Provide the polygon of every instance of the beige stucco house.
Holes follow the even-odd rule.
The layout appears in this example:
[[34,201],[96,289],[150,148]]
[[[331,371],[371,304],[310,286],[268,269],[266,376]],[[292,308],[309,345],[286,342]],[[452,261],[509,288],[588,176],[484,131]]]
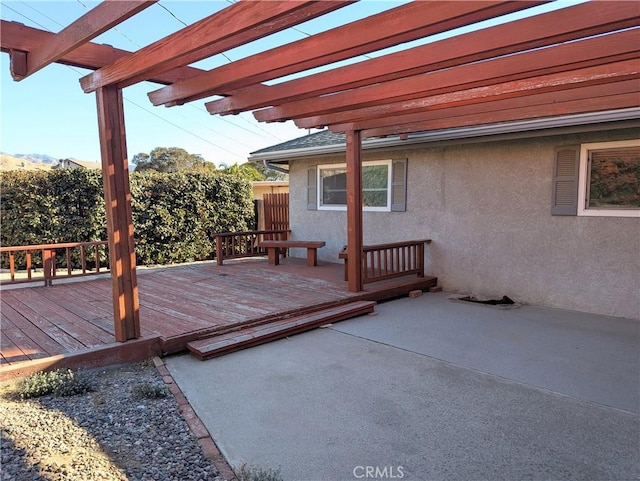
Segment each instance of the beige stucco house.
[[[371,244],[414,239],[433,239],[428,248],[427,274],[437,276],[444,290],[484,297],[508,296],[516,301],[622,317],[640,318],[640,123],[637,109],[621,110],[411,134],[403,141],[398,136],[363,141],[364,244]],[[339,263],[338,253],[346,243],[345,141],[343,135],[322,131],[252,153],[249,160],[289,166],[291,238],[325,240],[327,246],[319,251],[319,260]],[[609,190],[602,194],[602,184]]]

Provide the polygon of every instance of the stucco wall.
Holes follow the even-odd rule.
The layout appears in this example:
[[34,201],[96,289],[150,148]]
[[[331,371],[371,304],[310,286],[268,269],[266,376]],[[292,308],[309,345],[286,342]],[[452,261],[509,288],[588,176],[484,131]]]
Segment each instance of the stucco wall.
[[[640,318],[640,218],[574,217],[554,216],[550,214],[554,146],[638,137],[638,130],[619,130],[537,138],[422,147],[401,151],[365,152],[364,160],[408,157],[407,212],[364,212],[364,243],[376,243],[410,239],[430,238],[428,274],[436,276],[445,290],[482,296],[500,297],[505,294],[516,301],[623,317]],[[324,163],[344,162],[344,155],[293,161],[290,168],[290,218],[293,238],[324,239],[328,244],[318,252],[320,260],[337,262],[337,254],[346,242],[346,212],[306,210],[306,171],[309,166]]]

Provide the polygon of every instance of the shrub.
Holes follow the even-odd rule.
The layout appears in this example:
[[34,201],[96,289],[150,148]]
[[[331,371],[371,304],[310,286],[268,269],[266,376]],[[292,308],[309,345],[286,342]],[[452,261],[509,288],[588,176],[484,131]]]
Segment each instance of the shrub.
[[246,464],[242,464],[236,474],[239,481],[283,481],[283,479],[279,469],[250,468]]
[[168,389],[165,384],[159,383],[154,383],[144,382],[133,387],[133,395],[135,399],[156,399],[163,398],[167,397],[168,393]]
[[[223,232],[247,230],[253,221],[253,208],[251,184],[241,176],[215,172],[189,172],[163,173],[149,171],[139,173],[133,172],[130,177],[132,215],[136,245],[136,256],[138,265],[178,263],[214,258],[214,234]],[[1,173],[1,224],[0,243],[5,246],[107,240],[106,217],[101,174],[100,170],[74,169],[61,169],[50,171],[13,171]],[[107,252],[103,250],[100,263],[107,266]],[[17,256],[17,268],[24,268],[24,258]],[[74,268],[79,267],[78,252],[73,253]],[[34,253],[33,264],[39,265],[40,253]],[[3,267],[7,267],[7,255],[2,258]],[[64,262],[62,255],[57,255],[59,262]]]
[[21,399],[26,399],[44,396],[50,394],[57,396],[66,397],[85,393],[92,390],[89,380],[83,376],[76,374],[69,369],[60,369],[50,372],[40,372],[32,375],[22,380],[18,386],[18,394]]

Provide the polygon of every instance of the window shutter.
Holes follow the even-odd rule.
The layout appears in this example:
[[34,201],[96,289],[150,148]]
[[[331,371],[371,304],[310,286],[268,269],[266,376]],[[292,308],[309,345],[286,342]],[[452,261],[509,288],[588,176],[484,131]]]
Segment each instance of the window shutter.
[[307,210],[317,210],[317,170],[315,166],[307,170]]
[[552,215],[564,215],[573,216],[577,215],[578,187],[579,157],[580,148],[577,146],[556,148],[555,153],[553,182]]
[[407,182],[407,159],[394,159],[392,162],[391,207],[391,211],[396,212],[402,212],[406,211],[406,198],[407,190],[406,186]]

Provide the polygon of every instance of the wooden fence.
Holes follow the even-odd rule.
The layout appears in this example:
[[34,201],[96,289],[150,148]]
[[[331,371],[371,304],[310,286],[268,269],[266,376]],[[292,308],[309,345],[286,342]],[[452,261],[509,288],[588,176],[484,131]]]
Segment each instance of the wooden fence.
[[35,282],[43,281],[45,286],[51,286],[54,280],[108,273],[110,269],[102,264],[108,265],[107,241],[95,241],[93,242],[86,242],[0,247],[0,252],[8,261],[8,275],[4,272],[0,278],[1,285]]
[[289,193],[275,193],[273,194],[266,194],[263,196],[264,208],[265,223],[264,225],[266,230],[287,230],[290,228],[289,223]]

